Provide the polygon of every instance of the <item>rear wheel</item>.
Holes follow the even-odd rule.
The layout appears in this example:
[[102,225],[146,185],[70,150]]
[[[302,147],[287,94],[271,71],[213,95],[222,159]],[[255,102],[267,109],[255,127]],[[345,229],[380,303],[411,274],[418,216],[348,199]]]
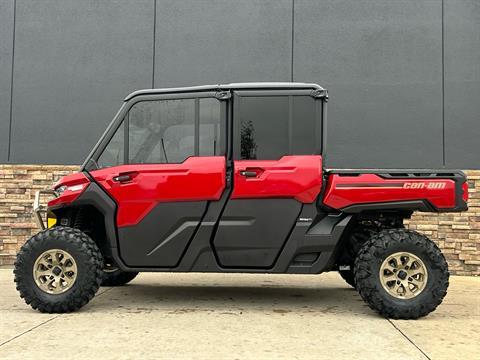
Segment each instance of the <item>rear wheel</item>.
[[362,297],[370,307],[385,317],[397,319],[415,319],[426,315],[436,309],[446,295],[449,282],[448,266],[443,255],[435,244],[425,236],[416,232],[403,229],[382,230],[373,236],[361,248],[355,262],[354,275],[357,289]]
[[138,272],[125,272],[115,267],[105,267],[103,270],[103,276],[101,286],[122,286],[126,284],[135,278],[138,274]]
[[61,313],[74,311],[88,303],[94,296],[99,287],[102,277],[103,259],[99,249],[92,239],[80,230],[66,227],[55,227],[40,232],[28,240],[22,247],[17,255],[14,271],[16,285],[21,297],[33,308],[42,312],[55,313]]

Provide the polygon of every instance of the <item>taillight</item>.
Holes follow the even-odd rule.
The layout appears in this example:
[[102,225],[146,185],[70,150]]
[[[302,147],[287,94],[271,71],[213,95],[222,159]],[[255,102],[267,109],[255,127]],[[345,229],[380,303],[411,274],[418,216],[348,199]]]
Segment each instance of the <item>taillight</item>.
[[463,199],[466,203],[468,200],[469,195],[468,192],[468,183],[466,182],[464,182],[462,186],[463,194]]

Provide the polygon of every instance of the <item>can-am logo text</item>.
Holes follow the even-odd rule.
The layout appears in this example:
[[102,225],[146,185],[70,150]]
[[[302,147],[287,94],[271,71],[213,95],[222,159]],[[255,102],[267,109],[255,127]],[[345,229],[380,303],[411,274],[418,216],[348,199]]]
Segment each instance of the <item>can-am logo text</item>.
[[435,190],[439,189],[443,189],[447,186],[445,182],[406,182],[402,185],[404,189],[435,189]]

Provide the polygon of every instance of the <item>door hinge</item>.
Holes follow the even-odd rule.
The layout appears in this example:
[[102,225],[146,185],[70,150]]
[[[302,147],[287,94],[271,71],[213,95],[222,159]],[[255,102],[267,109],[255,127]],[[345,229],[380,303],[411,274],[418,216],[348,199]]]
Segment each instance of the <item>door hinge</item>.
[[226,100],[230,98],[231,97],[231,93],[228,91],[217,91],[215,95],[215,97],[219,100]]
[[314,98],[324,98],[326,102],[327,100],[328,102],[328,91],[325,89],[316,89],[311,91],[310,96]]

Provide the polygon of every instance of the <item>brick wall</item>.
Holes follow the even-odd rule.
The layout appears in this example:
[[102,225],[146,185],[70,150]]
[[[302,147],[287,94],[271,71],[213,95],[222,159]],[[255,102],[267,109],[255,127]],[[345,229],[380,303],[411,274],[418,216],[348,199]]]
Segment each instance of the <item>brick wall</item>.
[[449,213],[437,214],[416,212],[407,223],[410,229],[414,229],[425,234],[434,240],[441,249],[448,261],[450,272],[457,275],[480,275],[480,171],[466,171],[468,179],[469,189],[469,211],[461,213]]
[[[33,198],[37,190],[50,187],[52,183],[62,176],[77,170],[78,166],[0,165],[0,265],[9,265],[13,263],[16,252],[26,239],[39,230],[31,217]],[[425,233],[435,241],[441,248],[449,263],[451,272],[458,275],[480,275],[480,171],[467,171],[469,179],[469,186],[470,198],[469,203],[470,211],[463,213],[448,213],[440,214],[416,213],[408,223],[409,227]]]
[[78,170],[78,166],[24,165],[0,165],[0,265],[8,265],[13,264],[15,257],[17,251],[27,239],[39,230],[32,217],[32,205],[36,191],[50,187],[57,180],[61,177],[70,173]]

